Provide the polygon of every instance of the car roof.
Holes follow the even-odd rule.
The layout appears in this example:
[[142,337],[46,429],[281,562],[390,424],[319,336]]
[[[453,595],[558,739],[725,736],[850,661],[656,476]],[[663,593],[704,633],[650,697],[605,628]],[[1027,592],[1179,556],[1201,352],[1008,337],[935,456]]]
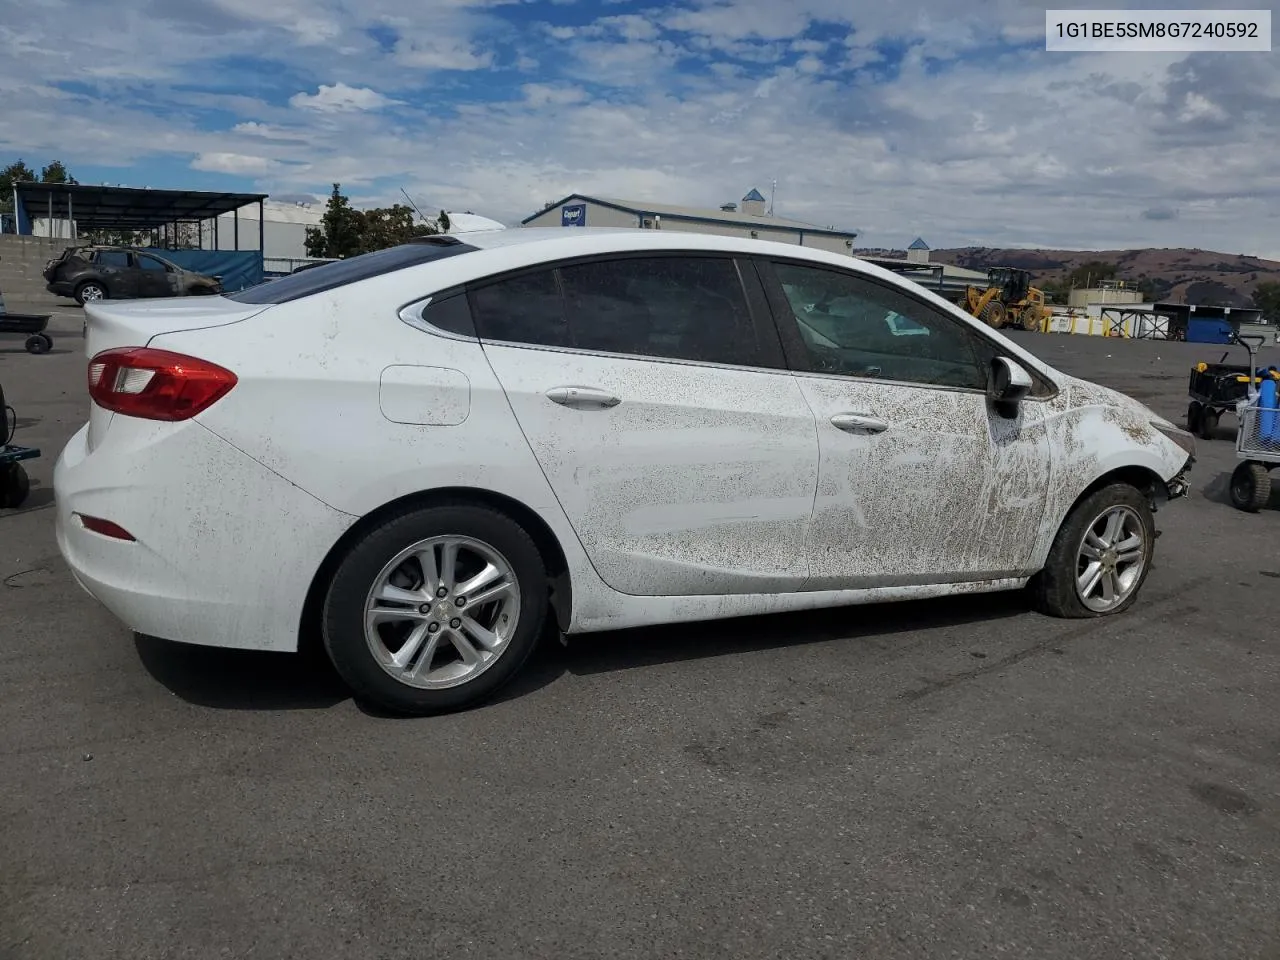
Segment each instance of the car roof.
[[548,261],[607,253],[657,251],[698,251],[794,258],[846,268],[852,267],[900,286],[903,280],[891,271],[851,255],[785,242],[747,237],[631,227],[609,228],[536,227],[460,233],[455,239],[479,250],[510,253],[509,266],[517,266],[517,260],[530,267]]

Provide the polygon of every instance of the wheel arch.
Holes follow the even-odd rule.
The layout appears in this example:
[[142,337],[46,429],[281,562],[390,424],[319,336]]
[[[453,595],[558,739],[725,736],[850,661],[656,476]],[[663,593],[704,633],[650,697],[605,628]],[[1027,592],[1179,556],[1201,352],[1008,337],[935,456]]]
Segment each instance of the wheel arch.
[[528,506],[509,496],[480,488],[456,486],[420,491],[397,498],[366,514],[344,532],[331,547],[314,574],[305,597],[299,623],[298,650],[319,650],[321,646],[320,618],[325,594],[341,559],[350,545],[368,531],[393,516],[419,509],[448,504],[483,505],[502,512],[521,525],[535,542],[548,572],[551,608],[561,631],[568,629],[572,614],[572,585],[567,558],[559,540],[544,519]]
[[1035,567],[1039,570],[1046,563],[1051,549],[1063,526],[1079,504],[1099,490],[1116,483],[1123,483],[1137,488],[1154,505],[1164,481],[1152,467],[1131,463],[1117,466],[1100,474],[1078,492],[1076,496],[1060,511],[1041,546]]

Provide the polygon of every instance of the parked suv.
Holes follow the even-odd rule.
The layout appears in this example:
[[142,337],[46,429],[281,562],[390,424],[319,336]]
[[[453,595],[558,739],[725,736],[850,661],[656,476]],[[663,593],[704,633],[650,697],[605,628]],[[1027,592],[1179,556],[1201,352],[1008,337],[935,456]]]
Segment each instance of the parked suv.
[[1037,609],[1061,618],[1116,616],[1134,605],[1153,562],[1156,503],[1185,495],[1195,439],[1132,398],[1059,372],[954,305],[893,274],[845,255],[765,241],[658,230],[522,229],[432,237],[293,274],[222,298],[87,305],[90,420],[65,446],[55,470],[57,544],[77,580],[131,628],[146,635],[205,645],[286,651],[317,638],[353,689],[384,707],[418,714],[481,701],[520,670],[548,622],[567,634],[1027,587]]
[[67,248],[60,258],[48,262],[44,272],[48,291],[59,296],[75,298],[80,304],[105,299],[125,299],[214,295],[222,292],[221,278],[184,269],[151,251],[121,246],[83,246]]

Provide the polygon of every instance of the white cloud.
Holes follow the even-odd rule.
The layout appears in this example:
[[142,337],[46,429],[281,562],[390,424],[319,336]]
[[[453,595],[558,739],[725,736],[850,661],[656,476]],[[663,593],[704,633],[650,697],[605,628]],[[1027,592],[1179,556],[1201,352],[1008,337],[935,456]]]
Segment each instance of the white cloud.
[[586,92],[579,87],[569,86],[557,86],[539,83],[530,83],[522,85],[521,89],[527,102],[534,107],[549,105],[562,105],[582,102],[586,97]]
[[224,152],[200,153],[191,164],[192,169],[210,172],[223,173],[240,176],[262,176],[272,171],[278,165],[272,160],[264,157]]
[[344,111],[361,111],[378,110],[399,103],[367,87],[353,87],[341,82],[330,85],[321,84],[315,94],[300,92],[290,98],[289,102],[292,107],[328,113]]
[[493,52],[479,50],[472,45],[447,38],[426,36],[415,39],[402,38],[395,48],[396,61],[403,66],[429,70],[450,70],[469,71],[487,68],[493,64]]

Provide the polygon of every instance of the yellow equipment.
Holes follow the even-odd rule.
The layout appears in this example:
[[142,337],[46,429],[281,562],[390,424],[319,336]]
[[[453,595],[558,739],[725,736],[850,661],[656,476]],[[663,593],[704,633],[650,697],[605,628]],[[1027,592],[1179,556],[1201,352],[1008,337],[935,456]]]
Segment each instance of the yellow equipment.
[[1019,326],[1027,330],[1043,330],[1050,311],[1045,305],[1044,292],[1030,284],[1030,271],[1009,267],[998,267],[988,270],[988,287],[984,290],[969,285],[960,306],[992,327],[998,329],[1008,326]]

